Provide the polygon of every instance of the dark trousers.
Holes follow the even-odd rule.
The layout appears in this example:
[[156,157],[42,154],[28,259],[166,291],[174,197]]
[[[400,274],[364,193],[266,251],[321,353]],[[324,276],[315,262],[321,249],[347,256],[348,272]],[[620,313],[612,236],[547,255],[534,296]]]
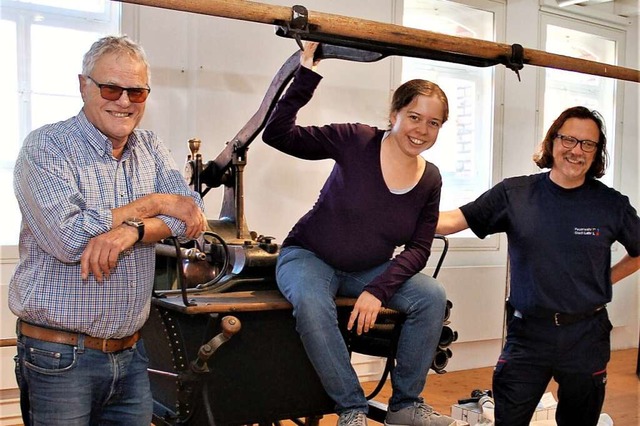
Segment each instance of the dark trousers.
[[513,317],[509,320],[506,344],[495,368],[493,378],[493,390],[495,402],[496,426],[528,426],[539,402],[552,377],[558,384],[556,420],[558,426],[593,426],[597,425],[605,394],[606,366],[610,358],[610,332],[612,328],[605,308],[593,317],[570,325],[555,326],[551,321]]

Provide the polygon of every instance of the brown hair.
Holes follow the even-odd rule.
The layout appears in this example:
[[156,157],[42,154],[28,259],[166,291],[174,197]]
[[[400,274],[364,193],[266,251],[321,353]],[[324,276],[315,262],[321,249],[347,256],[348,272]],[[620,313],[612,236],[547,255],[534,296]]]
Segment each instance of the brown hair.
[[608,154],[606,148],[606,140],[604,120],[599,112],[580,106],[576,106],[567,109],[560,114],[549,128],[544,139],[540,144],[538,151],[534,154],[533,159],[537,166],[541,168],[551,168],[553,165],[553,143],[557,136],[557,132],[569,118],[588,119],[596,123],[599,130],[599,137],[598,144],[594,160],[590,168],[586,173],[587,178],[599,178],[603,176],[608,163]]
[[397,88],[393,95],[390,108],[390,112],[393,113],[398,111],[412,102],[416,96],[420,95],[429,96],[434,96],[442,102],[444,115],[442,119],[442,125],[448,120],[449,110],[448,100],[446,95],[442,89],[436,84],[426,80],[418,79],[414,79],[406,82]]

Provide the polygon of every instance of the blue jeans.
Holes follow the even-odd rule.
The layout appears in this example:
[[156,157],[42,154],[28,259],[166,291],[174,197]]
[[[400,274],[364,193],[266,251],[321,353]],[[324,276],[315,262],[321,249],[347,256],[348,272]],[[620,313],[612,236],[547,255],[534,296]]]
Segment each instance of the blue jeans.
[[[354,410],[368,413],[368,405],[356,373],[351,364],[350,355],[339,328],[335,296],[358,297],[362,292],[364,287],[387,268],[388,262],[368,270],[349,273],[337,270],[325,263],[312,252],[296,246],[289,246],[282,249],[277,263],[276,276],[278,285],[282,293],[293,306],[293,314],[296,319],[296,327],[309,358],[327,393],[336,403],[336,413]],[[443,288],[434,278],[418,273],[403,284],[390,300],[387,307],[406,314],[398,344],[395,367],[391,376],[393,393],[389,405],[393,411],[423,400],[420,396],[441,334],[447,297]]]
[[153,406],[147,369],[148,361],[143,342],[139,340],[133,348],[113,353],[104,353],[98,350],[84,348],[82,337],[77,346],[53,343],[18,335],[16,363],[16,377],[20,390],[23,419],[26,426],[72,426],[103,425],[150,426]]

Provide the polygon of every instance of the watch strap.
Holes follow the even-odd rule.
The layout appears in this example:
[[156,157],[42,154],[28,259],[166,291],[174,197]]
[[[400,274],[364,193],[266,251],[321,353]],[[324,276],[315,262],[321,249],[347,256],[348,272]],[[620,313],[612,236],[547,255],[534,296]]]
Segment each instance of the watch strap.
[[138,242],[142,240],[144,236],[145,231],[144,226],[144,222],[140,219],[134,218],[130,218],[132,219],[127,219],[123,222],[127,225],[130,226],[137,228],[138,234],[138,240],[135,242]]

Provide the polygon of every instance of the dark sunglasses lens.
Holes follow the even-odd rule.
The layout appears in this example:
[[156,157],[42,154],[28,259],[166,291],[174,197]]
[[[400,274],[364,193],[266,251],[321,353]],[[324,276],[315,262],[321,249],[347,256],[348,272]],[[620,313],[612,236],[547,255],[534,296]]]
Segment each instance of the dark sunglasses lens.
[[117,100],[121,97],[123,90],[121,87],[112,85],[101,85],[100,90],[101,96],[105,99],[113,101]]
[[126,90],[130,101],[133,103],[141,103],[145,101],[148,95],[149,91],[145,89],[125,89],[119,86],[111,85],[101,85],[100,89],[101,97],[107,100],[116,101],[121,98],[123,91]]
[[127,91],[130,101],[134,103],[140,103],[145,101],[148,95],[149,91],[144,89],[128,89]]

